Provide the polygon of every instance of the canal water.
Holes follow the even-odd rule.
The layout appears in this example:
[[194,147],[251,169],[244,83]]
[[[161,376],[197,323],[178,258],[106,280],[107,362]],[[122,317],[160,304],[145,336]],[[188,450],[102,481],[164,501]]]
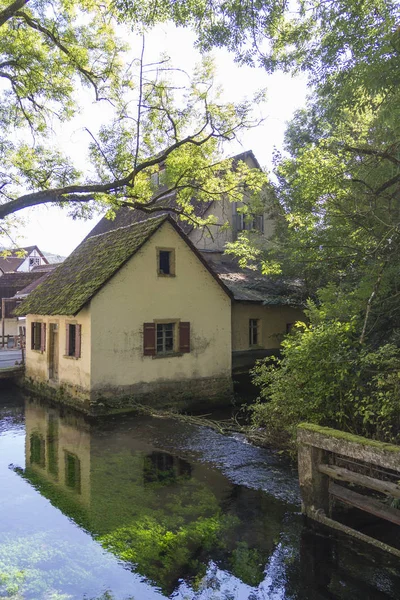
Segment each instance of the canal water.
[[332,538],[328,532],[309,530],[299,512],[299,495],[295,470],[279,454],[253,447],[240,436],[226,437],[206,428],[186,424],[181,421],[131,415],[94,421],[12,390],[0,389],[0,598],[51,600],[154,600],[164,598],[180,600],[248,600],[329,599],[374,600],[400,598],[400,566],[387,556],[344,538]]

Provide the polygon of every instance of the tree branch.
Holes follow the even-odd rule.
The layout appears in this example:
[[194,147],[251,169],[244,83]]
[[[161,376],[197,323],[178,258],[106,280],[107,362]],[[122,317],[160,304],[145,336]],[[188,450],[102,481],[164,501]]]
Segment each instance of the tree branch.
[[29,0],[15,0],[14,2],[0,12],[0,27],[3,25],[14,16],[15,16],[16,12],[29,2]]
[[[395,176],[380,186],[375,190],[375,194],[378,195],[394,185],[398,182],[400,182],[400,173]],[[399,164],[400,166],[400,162],[399,160]]]
[[207,121],[194,135],[185,138],[173,144],[157,156],[142,162],[125,177],[107,183],[81,184],[72,185],[26,194],[10,201],[0,206],[0,219],[26,208],[39,205],[57,202],[86,202],[92,200],[95,194],[119,193],[123,193],[125,188],[131,185],[138,173],[158,164],[162,164],[172,152],[186,144],[192,144],[200,147],[213,137],[221,136],[212,131],[207,135],[201,137],[207,125]]
[[69,49],[49,30],[33,19],[26,13],[22,11],[18,11],[15,15],[21,18],[26,22],[28,26],[37,31],[38,31],[48,37],[62,53],[66,55],[76,68],[93,87],[95,91],[96,101],[103,99],[99,95],[98,85],[95,80],[95,75],[88,70],[81,66],[71,53]]
[[398,166],[400,166],[400,160],[393,155],[388,152],[378,150],[369,148],[361,148],[353,147],[348,145],[344,145],[344,150],[350,152],[362,155],[372,156],[384,159],[389,161]]

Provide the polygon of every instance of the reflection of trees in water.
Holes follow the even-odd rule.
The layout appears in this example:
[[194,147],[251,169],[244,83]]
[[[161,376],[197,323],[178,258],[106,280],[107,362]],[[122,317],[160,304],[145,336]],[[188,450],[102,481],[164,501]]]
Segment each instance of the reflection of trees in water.
[[[397,598],[400,588],[398,575],[371,564],[367,556],[354,553],[351,547],[341,542],[337,543],[304,528],[299,516],[293,514],[293,508],[260,491],[233,485],[217,471],[150,446],[145,428],[129,425],[129,433],[121,428],[118,420],[107,424],[107,432],[88,426],[82,420],[64,411],[63,418],[54,410],[43,413],[43,425],[39,433],[31,429],[30,452],[33,468],[27,468],[23,476],[33,483],[40,493],[93,535],[99,543],[167,594],[184,585],[190,590],[188,597],[201,597],[201,590],[218,590],[223,578],[234,589],[234,576],[253,588],[255,596],[318,600],[330,598],[360,600]],[[74,453],[66,449],[65,433],[68,429],[68,442],[79,438],[73,434],[74,429],[85,432],[87,439]]]

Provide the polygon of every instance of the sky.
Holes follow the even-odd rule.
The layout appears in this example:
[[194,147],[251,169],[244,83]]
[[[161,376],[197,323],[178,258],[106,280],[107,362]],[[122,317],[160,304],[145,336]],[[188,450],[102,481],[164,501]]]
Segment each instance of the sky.
[[[223,87],[223,100],[238,101],[262,88],[267,88],[267,101],[257,112],[257,116],[264,119],[262,124],[244,133],[239,140],[226,146],[225,155],[231,156],[246,150],[252,150],[263,168],[271,171],[274,148],[281,149],[286,124],[296,110],[304,105],[307,92],[307,82],[305,76],[294,78],[287,74],[279,73],[268,75],[263,69],[254,67],[241,67],[236,64],[232,55],[225,50],[219,50],[212,53],[217,65],[217,81]],[[20,211],[19,216],[23,221],[19,227],[19,234],[15,241],[19,246],[37,245],[41,250],[64,256],[68,256],[100,219],[101,214],[88,221],[74,220],[66,215],[68,211],[45,206]],[[171,25],[163,25],[156,28],[146,36],[146,62],[156,61],[162,52],[166,52],[172,59],[174,66],[190,72],[199,60],[201,55],[193,49],[194,34],[188,29],[177,29]],[[84,149],[88,140],[84,127],[95,130],[97,125],[105,116],[106,107],[102,104],[97,104],[87,95],[81,114],[72,121],[56,132],[57,143],[75,158],[78,167],[83,171],[85,164],[85,154]],[[141,40],[129,34],[134,53],[139,56]]]

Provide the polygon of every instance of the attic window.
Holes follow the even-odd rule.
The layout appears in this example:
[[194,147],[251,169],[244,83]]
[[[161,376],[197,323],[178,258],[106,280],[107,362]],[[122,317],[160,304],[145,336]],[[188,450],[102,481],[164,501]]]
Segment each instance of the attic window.
[[165,168],[161,167],[160,167],[158,171],[156,171],[150,175],[150,179],[151,183],[153,189],[157,189],[161,186],[163,185],[165,178],[164,176],[165,172]]
[[40,265],[40,257],[30,257],[29,260],[29,267],[41,266]]
[[175,276],[175,250],[166,248],[157,248],[157,271],[159,276]]

